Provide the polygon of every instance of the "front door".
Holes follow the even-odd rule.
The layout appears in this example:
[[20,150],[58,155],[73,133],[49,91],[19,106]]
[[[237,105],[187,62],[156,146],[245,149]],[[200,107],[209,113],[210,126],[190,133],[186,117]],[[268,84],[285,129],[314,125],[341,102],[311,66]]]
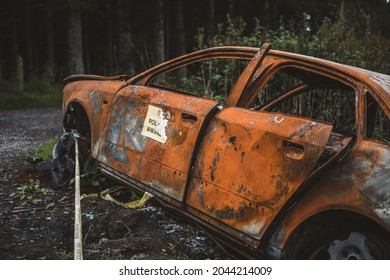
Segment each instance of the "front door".
[[217,102],[203,98],[171,92],[156,88],[137,86],[130,86],[117,93],[115,98],[100,148],[98,160],[102,163],[121,173],[121,175],[143,183],[147,190],[151,191],[155,194],[181,202],[183,198],[193,153],[200,131],[205,120],[212,110],[217,106]]

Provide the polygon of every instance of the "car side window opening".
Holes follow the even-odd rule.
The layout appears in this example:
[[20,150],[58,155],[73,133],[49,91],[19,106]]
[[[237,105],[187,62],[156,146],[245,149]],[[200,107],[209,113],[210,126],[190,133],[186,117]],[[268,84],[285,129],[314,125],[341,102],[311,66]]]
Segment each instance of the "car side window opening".
[[293,67],[287,67],[276,72],[273,76],[257,94],[255,98],[250,105],[250,108],[272,112],[278,112],[288,115],[302,117],[321,122],[332,124],[334,131],[350,134],[354,134],[355,130],[355,91],[351,88],[338,81],[322,75]]
[[378,103],[372,96],[372,95],[367,92],[365,96],[366,100],[366,138],[380,141],[385,143],[390,144],[390,122],[388,117]]
[[249,62],[246,60],[221,58],[219,59],[212,59],[193,63],[159,75],[151,81],[150,86],[196,96],[215,100],[223,104],[238,78]]

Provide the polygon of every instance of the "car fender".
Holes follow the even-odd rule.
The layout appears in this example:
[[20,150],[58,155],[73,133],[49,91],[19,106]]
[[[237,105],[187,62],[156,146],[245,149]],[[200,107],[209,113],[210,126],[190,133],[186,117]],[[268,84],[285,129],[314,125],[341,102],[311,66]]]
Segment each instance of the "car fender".
[[[103,81],[87,80],[89,81],[74,81],[69,83],[64,87],[63,104],[62,113],[64,129],[68,131],[72,128],[67,124],[70,110],[72,104],[79,104],[83,109],[88,119],[90,126],[90,138],[92,151],[95,151],[94,147],[99,141],[103,128],[105,127],[107,115],[109,111],[109,107],[112,103],[115,95],[125,84],[125,82],[113,80]],[[91,157],[95,157],[93,153]]]

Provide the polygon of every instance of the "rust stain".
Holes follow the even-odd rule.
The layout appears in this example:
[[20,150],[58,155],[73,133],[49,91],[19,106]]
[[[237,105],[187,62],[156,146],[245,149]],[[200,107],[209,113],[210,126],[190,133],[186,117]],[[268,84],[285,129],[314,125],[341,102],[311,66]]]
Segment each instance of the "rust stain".
[[218,162],[220,161],[220,154],[217,152],[216,156],[213,158],[211,167],[210,168],[210,176],[212,182],[213,180],[214,182],[215,178],[214,172],[216,171]]
[[301,139],[303,138],[315,128],[318,126],[318,123],[312,122],[314,123],[306,124],[305,124],[299,127],[298,130],[294,131],[290,136],[290,138],[292,138],[297,137]]

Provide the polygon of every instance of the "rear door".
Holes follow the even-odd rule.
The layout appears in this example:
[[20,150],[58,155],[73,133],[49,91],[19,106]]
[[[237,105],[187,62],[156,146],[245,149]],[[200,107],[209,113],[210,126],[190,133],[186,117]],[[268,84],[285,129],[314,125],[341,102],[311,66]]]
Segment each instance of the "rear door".
[[223,110],[214,117],[203,139],[195,162],[195,166],[185,203],[191,206],[190,211],[199,216],[204,214],[214,219],[205,218],[217,226],[233,233],[229,227],[245,233],[259,240],[265,230],[284,204],[298,188],[316,164],[327,143],[332,129],[332,125],[312,121],[308,119],[284,115],[279,113],[252,111],[240,108],[228,108]]

